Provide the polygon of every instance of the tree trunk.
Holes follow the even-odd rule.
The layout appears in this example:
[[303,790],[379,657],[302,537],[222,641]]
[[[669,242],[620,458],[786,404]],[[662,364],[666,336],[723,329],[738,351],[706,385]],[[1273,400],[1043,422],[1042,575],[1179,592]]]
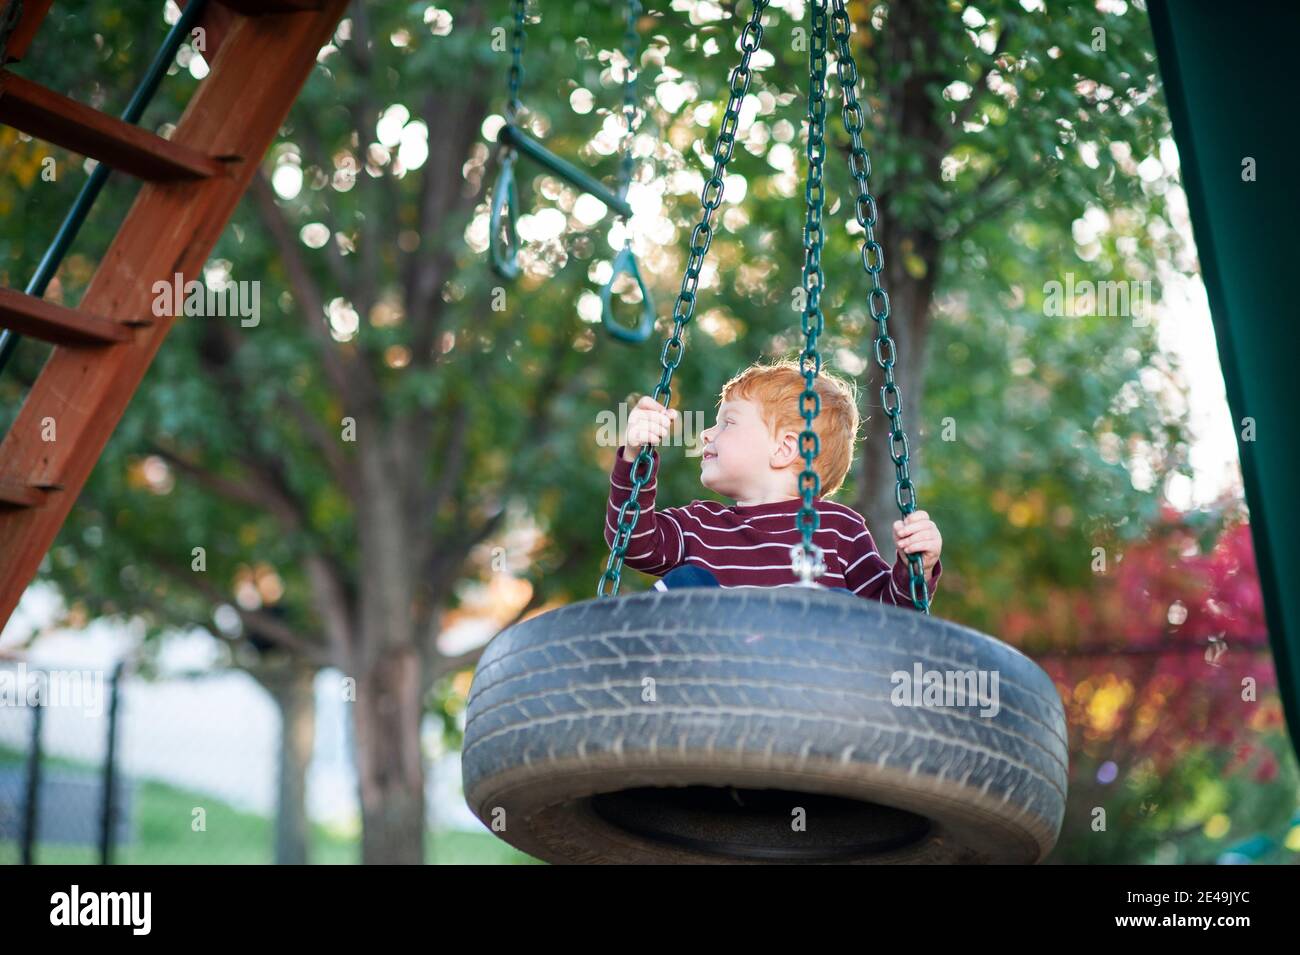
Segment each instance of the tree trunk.
[[281,726],[277,789],[277,806],[275,844],[275,863],[282,865],[303,865],[309,861],[310,825],[306,807],[306,776],[314,748],[315,712],[314,681],[316,670],[311,666],[285,657],[258,669],[252,674],[274,699],[281,717]]
[[282,719],[276,846],[276,865],[300,865],[308,862],[310,832],[306,803],[306,778],[314,746],[315,720],[314,668],[295,664],[282,685],[278,701]]
[[[922,442],[935,429],[921,414],[926,370],[925,354],[932,305],[943,246],[931,221],[898,221],[890,197],[901,185],[902,172],[896,183],[881,183],[877,239],[885,249],[882,283],[890,297],[889,333],[895,344],[894,378],[900,393],[901,418],[908,443],[908,472],[916,493],[917,509],[926,510],[924,473],[920,467]],[[933,78],[926,72],[937,56],[939,38],[932,9],[908,4],[894,4],[881,37],[881,62],[910,64],[882,94],[890,124],[908,147],[922,150],[946,137],[926,86]],[[863,351],[869,362],[862,404],[865,436],[859,464],[855,508],[862,513],[883,558],[895,560],[892,525],[901,515],[896,499],[897,469],[890,456],[889,419],[882,407],[880,389],[884,382],[883,371],[875,360],[874,342],[879,326],[868,319],[869,340]],[[920,176],[940,185],[941,173],[938,161],[923,163]],[[904,265],[909,257],[925,266],[923,273],[913,275]],[[916,175],[908,175],[908,189],[917,189]],[[868,23],[858,23],[859,29],[872,30]]]
[[354,713],[357,764],[362,812],[362,863],[367,864],[421,864],[424,860],[424,772],[419,733],[421,714],[421,663],[415,649],[408,647],[385,647],[358,681]]

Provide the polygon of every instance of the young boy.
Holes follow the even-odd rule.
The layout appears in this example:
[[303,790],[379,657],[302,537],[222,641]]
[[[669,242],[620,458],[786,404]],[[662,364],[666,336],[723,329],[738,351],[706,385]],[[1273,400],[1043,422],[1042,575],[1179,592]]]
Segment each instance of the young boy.
[[[660,577],[656,589],[683,586],[784,586],[799,582],[790,562],[790,548],[803,539],[794,521],[802,503],[797,479],[804,466],[798,435],[805,428],[798,401],[806,383],[797,363],[787,361],[749,367],[724,385],[716,425],[702,432],[701,483],[708,489],[737,502],[733,506],[697,499],[684,507],[654,508],[660,455],[652,449],[653,467],[639,497],[640,515],[625,557],[625,565]],[[813,424],[821,445],[813,463],[821,484],[815,504],[820,520],[812,541],[823,549],[826,570],[817,583],[865,598],[912,609],[906,554],[921,553],[931,595],[941,574],[941,535],[925,511],[917,510],[892,526],[898,556],[892,568],[879,553],[861,515],[845,505],[824,499],[840,488],[851,464],[859,423],[854,387],[848,382],[822,370],[814,384],[822,404]],[[631,466],[643,444],[660,445],[679,414],[643,396],[628,418],[627,443],[619,448],[612,474],[605,529],[606,543],[613,544],[620,508],[632,492]]]

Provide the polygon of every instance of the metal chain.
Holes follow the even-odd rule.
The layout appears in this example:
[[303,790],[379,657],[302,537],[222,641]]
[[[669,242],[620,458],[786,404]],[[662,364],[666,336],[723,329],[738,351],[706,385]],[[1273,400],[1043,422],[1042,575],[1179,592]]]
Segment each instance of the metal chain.
[[[655,321],[655,306],[649,290],[642,278],[633,250],[633,237],[629,214],[620,214],[624,237],[623,249],[615,258],[609,278],[601,293],[602,323],[614,339],[638,344],[648,340],[653,333]],[[636,89],[639,72],[639,56],[640,38],[636,28],[642,12],[640,0],[626,0],[625,7],[623,108],[625,129],[621,144],[618,199],[626,201],[635,169],[633,147],[639,119]],[[630,276],[638,286],[642,296],[640,321],[635,328],[626,327],[615,319],[613,305],[615,285],[621,275]]]
[[[519,242],[517,229],[518,191],[513,169],[518,154],[513,146],[502,144],[498,154],[498,175],[492,191],[492,202],[489,220],[489,260],[493,271],[503,279],[512,280],[518,277],[520,269],[518,260]],[[506,122],[512,126],[516,123],[522,105],[520,95],[523,73],[522,57],[524,49],[527,0],[512,0],[513,27],[511,61],[507,79],[508,93],[505,111]]]
[[[729,97],[713,152],[714,170],[701,191],[702,215],[691,235],[690,253],[681,287],[673,309],[674,327],[661,352],[662,375],[652,396],[667,408],[671,400],[671,378],[684,353],[683,330],[693,316],[701,268],[713,237],[712,217],[722,201],[725,169],[733,153],[741,105],[752,81],[751,57],[761,46],[763,31],[761,20],[770,0],[752,0],[751,16],[740,34],[741,61],[730,74]],[[631,468],[631,492],[619,511],[618,523],[607,566],[598,581],[597,597],[618,595],[623,561],[640,513],[639,495],[653,468],[652,446],[647,443],[642,446]]]
[[[907,440],[902,421],[901,394],[892,374],[897,350],[888,329],[890,310],[889,298],[880,280],[884,261],[883,247],[876,241],[874,230],[877,223],[877,204],[868,187],[871,163],[868,151],[863,145],[864,111],[858,101],[856,87],[858,72],[849,44],[850,24],[843,0],[834,0],[831,21],[837,59],[837,71],[842,97],[842,123],[852,142],[849,167],[858,188],[854,215],[864,231],[861,259],[871,285],[868,295],[869,314],[878,325],[874,348],[876,361],[885,376],[881,391],[882,406],[890,421],[890,456],[896,467],[895,500],[904,519],[916,509],[916,491],[909,474]],[[922,559],[918,553],[908,555],[910,596],[916,609],[929,614],[929,597]]]
[[810,0],[809,84],[807,106],[808,136],[806,152],[808,165],[805,193],[806,219],[803,234],[805,258],[802,274],[804,301],[802,320],[806,346],[800,356],[800,368],[805,378],[805,387],[799,398],[799,407],[806,426],[800,435],[800,446],[805,465],[798,478],[803,501],[796,518],[796,526],[802,533],[802,542],[791,547],[792,569],[802,584],[811,586],[826,571],[822,548],[812,542],[820,520],[814,501],[820,490],[820,479],[812,464],[820,449],[820,440],[814,429],[814,421],[820,410],[820,397],[814,386],[823,362],[816,344],[825,325],[820,300],[825,281],[821,261],[825,236],[822,221],[824,199],[823,168],[825,153],[825,137],[827,49],[827,0]]
[[505,117],[507,121],[513,125],[522,106],[520,92],[523,76],[523,55],[525,40],[526,0],[513,0],[512,8],[513,14],[512,55],[511,66],[508,75],[508,96]]
[[[498,152],[499,160],[498,176],[493,188],[493,196],[489,224],[489,259],[492,268],[502,279],[513,280],[518,277],[520,269],[518,260],[519,242],[516,223],[518,211],[518,190],[513,170],[518,151],[512,146],[503,144]],[[507,82],[508,92],[504,116],[508,125],[515,125],[522,106],[520,91],[523,78],[523,54],[524,50],[527,0],[512,0],[513,27],[510,65]]]
[[619,198],[625,198],[632,180],[635,164],[632,152],[634,138],[638,127],[639,113],[636,94],[636,86],[639,73],[639,52],[640,40],[636,25],[642,13],[641,0],[627,0],[625,10],[625,28],[623,48],[624,61],[623,108],[626,129],[622,143],[619,177]]

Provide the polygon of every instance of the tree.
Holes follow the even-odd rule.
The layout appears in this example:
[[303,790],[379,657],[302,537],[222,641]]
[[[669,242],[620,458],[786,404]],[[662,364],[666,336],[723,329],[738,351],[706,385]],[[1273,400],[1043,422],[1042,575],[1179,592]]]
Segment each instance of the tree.
[[[896,373],[917,432],[929,438],[951,417],[960,433],[998,419],[987,414],[959,416],[957,403],[928,399],[928,364],[946,362],[947,331],[928,357],[937,296],[970,296],[967,313],[988,338],[1000,322],[1043,329],[1045,285],[1077,270],[1081,280],[1147,280],[1180,248],[1176,231],[1137,228],[1170,214],[1162,198],[1137,175],[1138,158],[1155,156],[1171,129],[1160,99],[1149,25],[1139,8],[1066,5],[892,3],[860,6],[859,33],[868,47],[863,68],[875,113],[870,144],[883,182],[878,196],[888,252],[884,276],[892,301],[891,331],[899,346]],[[885,421],[877,410],[862,460],[855,502],[873,527],[887,527],[896,517],[894,464],[885,452]],[[1144,359],[1153,348],[1139,314],[1108,315],[1103,311],[1088,323],[1105,328],[1117,352],[1134,347]],[[1041,353],[1038,334],[1000,344],[996,339],[984,343],[987,351],[1006,363],[1026,356],[1038,366],[1056,358]],[[1109,210],[1109,229],[1076,238],[1071,229],[1091,210]],[[878,409],[879,370],[872,361],[866,399]],[[1073,377],[1095,370],[1101,355],[1068,370]],[[946,459],[922,474],[942,482]],[[1079,419],[1063,416],[1057,427],[1068,428]]]
[[[354,696],[365,862],[422,859],[424,770],[417,731],[445,679],[472,666],[479,652],[445,654],[438,645],[444,615],[456,610],[464,585],[497,573],[525,574],[532,591],[503,622],[592,593],[604,557],[599,527],[614,448],[596,443],[597,415],[648,391],[658,377],[658,341],[634,350],[607,340],[591,307],[622,230],[578,207],[576,191],[548,174],[529,169],[521,183],[526,272],[513,287],[489,276],[483,257],[493,162],[487,138],[503,99],[505,4],[468,3],[450,11],[358,3],[324,50],[313,76],[206,272],[209,286],[256,280],[265,310],[251,328],[226,318],[186,317],[161,353],[52,552],[46,575],[91,613],[140,612],[162,626],[203,626],[243,661],[248,633],[273,642],[301,666],[337,666]],[[1138,497],[1128,482],[1130,461],[1099,455],[1100,414],[1150,364],[1151,332],[1131,320],[1052,322],[1041,305],[1047,279],[1089,261],[1092,274],[1145,274],[1178,245],[1173,232],[1141,227],[1166,217],[1163,200],[1134,172],[1135,157],[1153,155],[1166,124],[1151,98],[1153,68],[1144,23],[1135,15],[1097,15],[1108,31],[1108,54],[1078,49],[1094,14],[999,5],[999,17],[939,5],[853,5],[860,68],[872,110],[870,139],[911,449],[915,455],[934,410],[954,419],[963,439],[936,447],[933,483],[918,482],[952,516],[944,534],[972,561],[986,550],[1000,554],[1003,587],[1058,580],[1060,567],[1085,575],[1082,521],[1068,521],[1069,539],[1045,536],[1042,551],[1017,549],[1030,524],[1008,526],[980,484],[1010,473],[1030,492],[1058,478],[1062,455],[1076,467],[1052,493],[1074,493],[1081,514],[1135,515]],[[688,408],[710,402],[725,379],[761,353],[783,354],[803,344],[791,305],[802,263],[801,161],[807,52],[774,7],[702,283],[690,347],[674,380],[676,401]],[[712,4],[652,4],[641,23],[644,123],[636,151],[634,244],[658,301],[662,336],[684,262],[684,240],[697,219],[702,159],[710,154],[736,42],[735,13]],[[618,165],[621,19],[604,4],[547,5],[542,22],[529,24],[523,120],[550,148],[611,179]],[[849,373],[865,370],[872,348],[856,236],[841,226],[851,201],[846,161],[829,163],[826,355]],[[892,471],[879,433],[863,448],[852,491],[879,538],[893,519]],[[1153,446],[1181,432],[1155,406],[1124,407],[1113,412],[1117,426]],[[978,616],[992,609],[968,573],[955,574],[944,614]],[[927,353],[947,354],[963,343],[981,367],[924,384]],[[1070,234],[1087,206],[1101,202],[1114,208],[1115,230],[1096,237]],[[533,550],[506,547],[504,562],[484,555],[515,528],[514,513],[541,530]],[[1002,395],[1012,418],[1033,414],[1038,433],[979,426]],[[687,470],[674,467],[662,480],[664,497],[700,495]],[[1103,339],[1112,353],[1134,358],[1079,370]],[[1005,364],[1031,355],[1046,390]],[[931,321],[947,316],[943,352],[929,339]],[[83,279],[69,260],[62,293],[71,297]],[[833,146],[841,156],[848,144],[833,120]],[[1034,222],[1009,223],[1023,202]],[[1026,442],[1049,436],[1052,456]]]

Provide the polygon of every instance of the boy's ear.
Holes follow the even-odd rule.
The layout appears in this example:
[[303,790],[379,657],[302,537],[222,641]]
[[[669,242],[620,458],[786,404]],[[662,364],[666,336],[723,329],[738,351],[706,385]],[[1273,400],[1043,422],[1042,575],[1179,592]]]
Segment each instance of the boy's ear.
[[798,433],[794,431],[787,431],[783,435],[777,449],[773,452],[772,459],[773,466],[779,469],[786,467],[802,457],[799,446]]

